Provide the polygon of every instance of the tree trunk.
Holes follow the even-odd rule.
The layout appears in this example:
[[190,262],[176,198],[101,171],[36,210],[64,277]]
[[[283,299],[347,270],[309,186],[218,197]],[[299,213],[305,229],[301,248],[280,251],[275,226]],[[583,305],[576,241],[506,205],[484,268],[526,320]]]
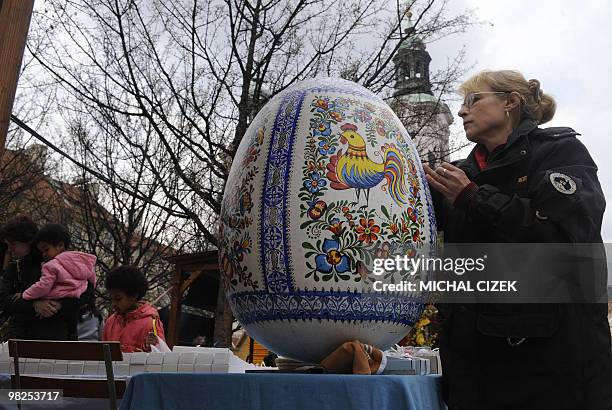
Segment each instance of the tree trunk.
[[215,347],[225,347],[232,348],[232,326],[234,318],[229,304],[225,295],[225,291],[221,283],[220,283],[217,301],[217,306],[215,314],[215,319],[214,334],[213,338]]

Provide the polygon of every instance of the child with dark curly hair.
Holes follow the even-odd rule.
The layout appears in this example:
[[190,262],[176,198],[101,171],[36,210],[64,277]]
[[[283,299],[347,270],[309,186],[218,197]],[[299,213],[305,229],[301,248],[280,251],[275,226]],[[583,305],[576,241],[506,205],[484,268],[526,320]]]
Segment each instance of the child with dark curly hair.
[[164,331],[156,308],[142,300],[148,289],[148,283],[144,275],[138,268],[131,266],[121,266],[110,271],[106,277],[105,286],[111,298],[111,305],[114,312],[105,322],[102,340],[107,341],[120,341],[122,352],[151,352],[151,346],[160,343],[160,339],[165,342]]

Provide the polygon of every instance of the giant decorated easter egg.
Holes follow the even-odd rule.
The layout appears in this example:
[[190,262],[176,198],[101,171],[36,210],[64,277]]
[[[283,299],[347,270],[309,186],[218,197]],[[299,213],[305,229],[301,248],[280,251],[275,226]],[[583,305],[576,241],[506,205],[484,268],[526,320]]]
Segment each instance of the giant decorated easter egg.
[[260,111],[250,125],[235,156],[224,194],[221,215],[219,249],[223,285],[235,316],[253,338],[278,355],[306,361],[319,361],[345,341],[356,339],[385,350],[406,335],[422,311],[424,296],[416,292],[381,290],[381,283],[401,283],[410,277],[408,271],[375,272],[376,259],[419,255],[436,242],[436,228],[431,198],[416,148],[399,119],[379,97],[360,85],[342,79],[318,78],[296,84],[273,97]]

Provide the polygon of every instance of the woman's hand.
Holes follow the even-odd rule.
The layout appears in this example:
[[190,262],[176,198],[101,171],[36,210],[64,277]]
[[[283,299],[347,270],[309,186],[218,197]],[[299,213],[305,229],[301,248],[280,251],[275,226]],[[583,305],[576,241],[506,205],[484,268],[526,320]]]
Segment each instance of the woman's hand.
[[59,311],[61,307],[61,303],[55,300],[36,300],[33,302],[33,306],[36,312],[38,317],[48,318],[54,315]]
[[463,170],[449,163],[444,162],[434,170],[430,168],[427,164],[423,164],[424,169],[426,174],[426,178],[431,187],[442,194],[452,204],[467,185],[471,182]]

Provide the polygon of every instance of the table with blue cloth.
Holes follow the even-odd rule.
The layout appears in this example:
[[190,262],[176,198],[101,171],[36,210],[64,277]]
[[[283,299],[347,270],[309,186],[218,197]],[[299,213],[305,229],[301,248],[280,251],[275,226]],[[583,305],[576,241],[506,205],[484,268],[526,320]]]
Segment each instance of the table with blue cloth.
[[132,377],[121,403],[121,410],[182,409],[265,409],[312,409],[321,410],[364,409],[439,410],[445,409],[441,394],[441,376],[365,375],[292,374],[284,373],[208,374],[174,373],[143,373]]

